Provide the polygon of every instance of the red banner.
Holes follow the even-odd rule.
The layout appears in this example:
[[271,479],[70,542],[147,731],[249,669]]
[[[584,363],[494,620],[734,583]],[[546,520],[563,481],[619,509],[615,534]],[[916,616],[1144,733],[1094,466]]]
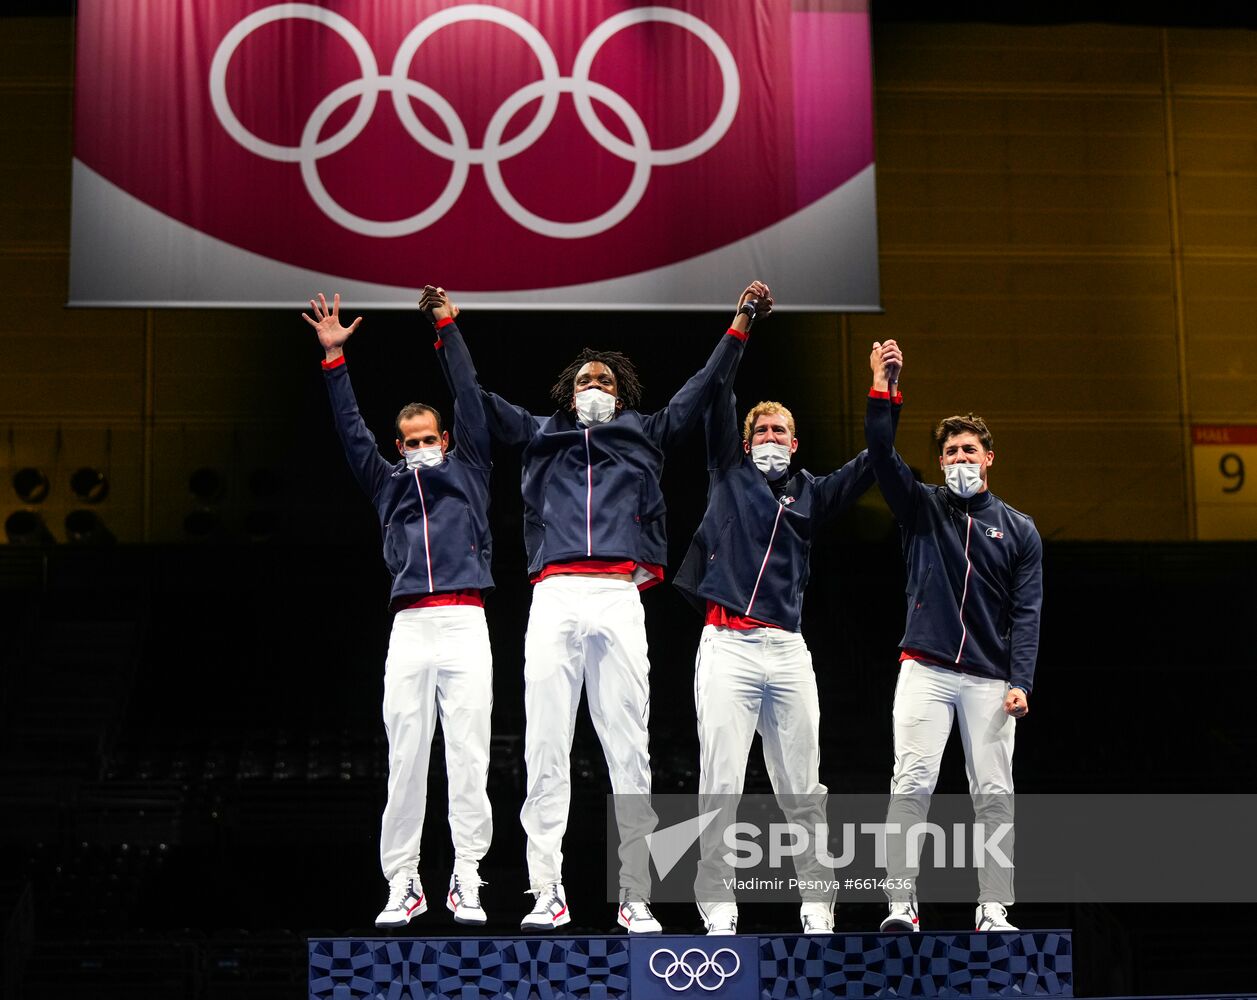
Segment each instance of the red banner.
[[80,303],[207,304],[301,301],[315,279],[367,300],[403,303],[426,281],[440,281],[470,304],[545,301],[574,306],[683,306],[727,305],[730,289],[757,273],[771,281],[784,307],[876,308],[877,288],[868,15],[774,0],[633,5],[614,0],[457,4],[392,0],[266,4],[250,0],[80,0],[78,18],[74,234],[71,299]]

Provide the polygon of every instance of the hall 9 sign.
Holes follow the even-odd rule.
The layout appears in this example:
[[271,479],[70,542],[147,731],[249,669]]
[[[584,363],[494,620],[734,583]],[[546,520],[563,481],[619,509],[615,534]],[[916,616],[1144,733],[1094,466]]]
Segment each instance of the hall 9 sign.
[[1257,425],[1195,425],[1193,429],[1193,460],[1197,517],[1196,537],[1200,539],[1257,539],[1257,486],[1249,481],[1249,471],[1257,468]]

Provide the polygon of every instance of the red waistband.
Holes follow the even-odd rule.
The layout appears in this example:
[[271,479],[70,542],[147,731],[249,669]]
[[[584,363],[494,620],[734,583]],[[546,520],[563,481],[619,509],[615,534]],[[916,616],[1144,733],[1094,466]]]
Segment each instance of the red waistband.
[[727,608],[712,601],[708,600],[704,624],[725,627],[735,630],[746,631],[758,628],[771,628],[780,629],[780,626],[758,620],[732,611]]
[[568,562],[547,564],[540,572],[532,577],[530,582],[535,584],[551,576],[560,575],[613,574],[624,574],[635,577],[639,568],[649,574],[650,578],[637,584],[640,591],[663,581],[664,571],[662,566],[638,563],[632,560],[594,559],[586,559]]
[[954,664],[945,663],[934,656],[915,650],[904,648],[901,652],[899,659],[900,663],[910,659],[929,665],[945,667],[956,669]]
[[402,595],[392,601],[391,610],[395,611],[448,606],[473,606],[483,608],[482,592],[478,589],[466,589],[457,591],[441,592],[424,595]]

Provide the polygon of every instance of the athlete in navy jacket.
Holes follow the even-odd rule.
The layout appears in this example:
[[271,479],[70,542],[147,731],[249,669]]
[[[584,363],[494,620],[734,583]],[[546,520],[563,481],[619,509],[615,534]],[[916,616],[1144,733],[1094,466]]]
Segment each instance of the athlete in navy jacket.
[[375,506],[382,527],[385,562],[392,576],[391,607],[395,614],[385,668],[383,714],[389,746],[388,797],[381,824],[381,866],[390,886],[388,902],[375,920],[378,927],[399,927],[428,909],[418,870],[430,753],[438,712],[446,744],[450,826],[456,856],[446,903],[459,923],[484,924],[487,918],[480,903],[478,866],[492,839],[492,815],[486,789],[492,700],[492,660],[481,595],[492,587],[489,521],[490,440],[471,362],[449,309],[434,315],[439,333],[437,353],[460,358],[452,367],[463,382],[454,408],[459,444],[452,450],[438,411],[423,404],[409,403],[397,417],[399,461],[386,462],[360,415],[342,348],[362,320],[359,316],[347,329],[340,324],[338,294],[329,308],[322,294],[310,303],[315,317],[304,314],[325,349],[324,370],[336,428],[354,477]]
[[[520,816],[528,838],[527,859],[535,906],[522,922],[524,930],[551,930],[571,921],[562,876],[562,845],[570,804],[570,757],[573,727],[583,684],[587,689],[591,716],[607,760],[621,838],[620,904],[616,920],[632,933],[660,931],[648,905],[650,886],[645,838],[653,829],[648,741],[649,667],[643,612],[638,590],[660,581],[666,557],[665,507],[659,483],[665,451],[696,423],[713,396],[736,369],[750,321],[739,313],[707,363],[658,413],[642,414],[635,409],[639,394],[635,369],[622,354],[586,350],[561,375],[552,392],[561,409],[548,416],[536,416],[488,392],[484,396],[494,438],[508,445],[523,445],[522,487],[529,572],[535,585],[525,646],[525,672],[527,796]],[[743,293],[743,300],[757,295],[758,283]]]
[[[700,748],[700,796],[721,796],[702,805],[702,812],[725,807],[732,813],[743,787],[748,756],[755,731],[760,731],[769,777],[791,820],[814,832],[823,819],[827,789],[819,780],[819,699],[810,653],[799,631],[812,540],[820,526],[863,494],[874,480],[866,451],[833,473],[818,477],[801,468],[791,476],[789,466],[798,446],[793,417],[781,403],[763,401],[750,410],[740,430],[731,384],[725,383],[707,414],[708,508],[674,584],[706,615],[696,663],[695,692]],[[721,860],[723,823],[712,823],[704,833],[696,888],[699,910],[710,935],[736,932],[737,909],[732,892],[722,891],[734,872]],[[832,894],[820,889],[805,892],[800,917],[804,933],[833,932]],[[798,861],[800,879],[814,885],[833,875],[814,864],[810,852]]]
[[[907,569],[907,617],[893,711],[895,754],[890,821],[906,827],[924,819],[954,715],[959,721],[977,819],[989,830],[1012,820],[1014,721],[1027,714],[1037,652],[1042,594],[1041,541],[1031,518],[1004,503],[988,489],[988,471],[995,458],[991,434],[982,420],[972,414],[941,420],[934,433],[946,487],[919,483],[894,449],[894,425],[889,412],[885,366],[903,361],[896,343],[875,344],[869,360],[876,380],[866,408],[866,438],[879,486],[899,523]],[[1012,871],[989,856],[987,866],[979,869],[979,903],[975,918],[976,930],[1013,930],[1005,908],[1013,902]],[[896,884],[883,930],[920,930],[914,895],[899,881],[915,879],[915,870],[892,845],[887,873]]]

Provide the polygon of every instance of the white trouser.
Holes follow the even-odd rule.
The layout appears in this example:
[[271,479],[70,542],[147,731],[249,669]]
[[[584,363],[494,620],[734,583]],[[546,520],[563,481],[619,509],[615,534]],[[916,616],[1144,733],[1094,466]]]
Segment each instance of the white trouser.
[[[914,823],[925,821],[954,717],[958,720],[976,821],[984,823],[988,831],[1013,819],[1013,791],[1012,764],[1016,720],[1002,710],[1009,683],[907,659],[901,665],[894,698],[893,719],[895,763],[891,784],[892,801],[887,822],[899,823],[904,831]],[[1012,872],[990,862],[978,872],[979,902],[1013,903]],[[916,866],[908,866],[901,842],[896,850],[895,838],[888,839],[888,875],[916,878]],[[1008,856],[1012,858],[1012,835],[1002,842]],[[908,898],[901,891],[891,898]]]
[[381,824],[381,864],[385,878],[391,879],[398,870],[418,864],[425,811],[429,762],[438,711],[445,742],[450,827],[455,853],[454,871],[464,877],[474,876],[492,838],[492,814],[486,786],[489,759],[492,698],[492,659],[484,611],[480,607],[455,605],[398,611],[394,619],[385,670],[383,712],[389,755],[388,797]]
[[650,886],[645,836],[654,830],[655,816],[649,805],[651,782],[648,740],[649,670],[643,608],[635,583],[605,578],[562,574],[535,584],[525,644],[525,678],[527,795],[520,816],[527,839],[527,862],[532,889],[562,880],[562,844],[570,807],[570,759],[575,720],[582,688],[585,684],[591,717],[607,762],[620,835],[620,884],[637,898],[648,899]]
[[[696,661],[695,693],[700,749],[700,812],[721,807],[723,815],[704,829],[696,888],[700,903],[734,898],[724,884],[734,873],[723,860],[722,829],[735,818],[736,797],[742,793],[749,752],[755,731],[760,732],[768,775],[788,820],[803,824],[813,839],[818,823],[823,823],[827,789],[819,780],[819,697],[810,653],[801,634],[770,628],[741,631],[707,624],[703,629]],[[831,876],[816,863],[812,847],[796,860],[799,877],[811,881]]]

